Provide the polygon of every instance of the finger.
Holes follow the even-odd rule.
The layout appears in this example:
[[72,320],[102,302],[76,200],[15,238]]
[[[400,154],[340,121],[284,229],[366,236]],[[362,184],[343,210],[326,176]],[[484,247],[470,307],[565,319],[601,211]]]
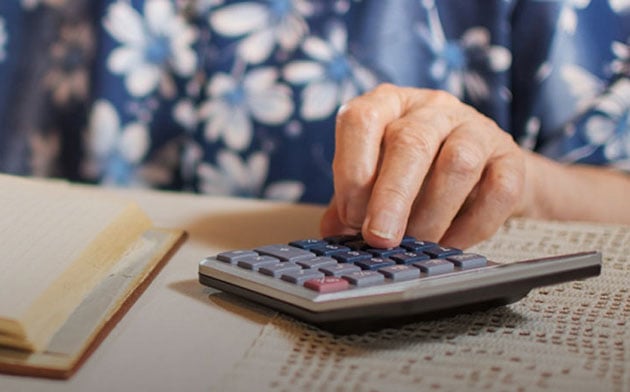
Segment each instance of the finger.
[[381,85],[371,92],[350,101],[341,108],[337,116],[336,127],[335,153],[333,161],[334,185],[339,219],[347,226],[360,229],[365,218],[365,213],[378,168],[381,142],[386,125],[401,115],[405,105],[404,101],[400,94],[401,89],[388,85]]
[[480,179],[487,162],[496,149],[496,132],[501,132],[494,123],[483,121],[469,121],[454,129],[443,143],[431,169],[431,173],[424,182],[423,189],[414,202],[407,227],[407,233],[418,238],[435,241],[439,240],[446,231],[471,192]]
[[358,230],[350,227],[349,227],[342,222],[339,218],[336,200],[334,194],[332,199],[324,213],[320,222],[320,232],[322,237],[326,237],[335,235],[348,234],[355,234]]
[[445,245],[466,248],[488,238],[495,233],[508,217],[512,215],[519,204],[523,195],[525,167],[520,153],[516,147],[517,152],[504,155],[490,163],[486,168],[479,185],[479,189],[475,196],[453,221],[450,227],[440,241]]
[[453,128],[458,125],[454,121],[458,121],[457,106],[450,106],[451,112],[428,105],[410,112],[406,115],[387,126],[383,141],[383,155],[380,169],[370,199],[363,231],[365,239],[374,246],[387,247],[397,245],[402,238],[408,221],[411,207],[443,141]]

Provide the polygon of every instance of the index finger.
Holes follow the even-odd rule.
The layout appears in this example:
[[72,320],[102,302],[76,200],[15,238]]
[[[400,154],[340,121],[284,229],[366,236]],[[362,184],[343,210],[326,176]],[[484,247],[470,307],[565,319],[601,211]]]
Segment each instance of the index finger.
[[375,179],[376,179],[383,136],[386,126],[403,114],[406,104],[399,88],[386,84],[380,86],[368,93],[353,99],[341,107],[337,116],[335,135],[335,152],[333,162],[334,186],[339,218],[346,226],[360,229],[365,218],[365,213]]
[[461,120],[462,116],[456,105],[442,106],[441,99],[436,101],[424,102],[399,119],[392,122],[385,128],[381,164],[367,208],[367,214],[362,231],[367,242],[377,247],[390,247],[398,245],[406,229],[412,206],[418,195],[428,173],[445,139]]

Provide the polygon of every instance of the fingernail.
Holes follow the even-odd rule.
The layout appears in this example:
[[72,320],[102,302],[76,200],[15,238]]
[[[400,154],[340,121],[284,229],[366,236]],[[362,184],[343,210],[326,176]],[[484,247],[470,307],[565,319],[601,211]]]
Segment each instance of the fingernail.
[[368,217],[366,224],[369,232],[383,239],[392,240],[397,238],[400,227],[395,215],[386,211],[380,211],[372,217]]

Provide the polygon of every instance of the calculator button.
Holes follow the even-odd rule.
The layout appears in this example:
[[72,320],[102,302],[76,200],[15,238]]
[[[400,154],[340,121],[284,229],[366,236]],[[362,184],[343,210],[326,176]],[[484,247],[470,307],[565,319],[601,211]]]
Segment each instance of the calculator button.
[[344,275],[341,277],[347,280],[351,283],[358,287],[363,287],[372,285],[380,283],[384,281],[384,276],[377,271],[360,271]]
[[233,264],[237,263],[239,260],[247,257],[258,256],[256,252],[249,250],[235,250],[221,253],[216,256],[217,259],[221,261]]
[[439,258],[439,259],[458,254],[462,254],[462,250],[456,248],[446,247],[437,245],[423,250],[421,251],[427,254],[433,258]]
[[377,257],[373,257],[368,260],[364,260],[354,263],[359,267],[364,270],[376,270],[384,267],[391,266],[396,264],[396,262],[390,259],[386,258]]
[[321,240],[315,239],[303,239],[305,240],[300,240],[294,241],[289,243],[289,245],[303,249],[309,249],[318,246],[326,245],[326,242]]
[[410,264],[416,262],[430,259],[430,256],[424,253],[418,252],[405,252],[400,254],[391,255],[390,258],[395,261],[399,264]]
[[291,272],[293,271],[282,274],[281,279],[295,284],[302,285],[305,281],[313,279],[320,279],[324,277],[324,273],[314,269],[301,269],[303,270]]
[[454,264],[449,261],[445,259],[432,259],[413,263],[413,266],[420,268],[421,271],[425,273],[429,276],[450,272],[454,271]]
[[361,268],[353,264],[348,264],[344,263],[320,268],[320,271],[324,273],[325,275],[339,277],[343,275],[348,274],[355,272],[361,271]]
[[371,247],[363,240],[355,240],[357,241],[345,242],[344,245],[354,250],[364,250]]
[[401,265],[397,265],[381,268],[378,271],[388,278],[394,281],[400,281],[414,279],[420,277],[420,269],[412,266],[400,264]]
[[339,253],[350,251],[351,249],[345,246],[341,245],[332,244],[323,245],[311,248],[310,251],[318,255],[323,256],[330,256],[334,254]]
[[391,248],[369,248],[365,250],[370,253],[377,257],[387,257],[391,255],[405,252],[405,249],[400,247],[395,247]]
[[257,271],[260,267],[268,265],[278,264],[281,262],[278,259],[270,256],[262,255],[258,255],[256,256],[252,256],[245,258],[241,259],[236,263],[239,267],[255,271]]
[[411,236],[406,235],[402,237],[401,244],[401,245],[407,243],[417,242],[416,238]]
[[349,251],[333,254],[332,257],[340,262],[345,263],[355,263],[355,262],[369,259],[373,257],[371,253],[361,251],[351,250]]
[[459,267],[462,269],[469,269],[482,267],[486,266],[487,262],[486,257],[477,254],[469,253],[464,253],[462,254],[447,257],[447,261],[448,260],[456,265],[455,266]]
[[287,245],[277,244],[260,247],[255,249],[259,253],[275,257],[281,260],[286,261],[296,261],[310,259],[316,256],[312,253],[303,249]]
[[414,252],[418,252],[437,246],[437,244],[433,242],[428,241],[412,240],[408,240],[401,243],[401,247],[405,248],[407,250]]
[[362,239],[362,236],[359,234],[356,234],[352,235],[340,235],[325,237],[324,239],[327,243],[334,244],[345,244],[346,242],[357,241]]
[[319,279],[314,279],[308,280],[304,282],[304,287],[317,291],[321,293],[327,293],[341,291],[345,290],[349,288],[349,282],[346,280],[338,277],[330,276],[326,276]]
[[330,257],[320,256],[309,260],[299,261],[295,263],[305,268],[313,268],[317,269],[323,267],[337,264],[337,260]]
[[290,262],[282,262],[277,264],[261,266],[258,271],[260,273],[277,278],[280,278],[284,273],[295,272],[299,271],[303,268],[294,263]]

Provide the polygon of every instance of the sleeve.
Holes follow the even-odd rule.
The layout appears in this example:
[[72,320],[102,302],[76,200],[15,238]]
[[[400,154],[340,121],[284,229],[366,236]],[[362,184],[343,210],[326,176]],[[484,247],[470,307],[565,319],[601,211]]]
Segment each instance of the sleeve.
[[[530,62],[528,66],[514,67],[514,96],[524,92],[529,99],[515,99],[514,112],[514,125],[518,132],[517,140],[523,145],[556,160],[569,163],[580,163],[615,167],[624,170],[630,170],[630,8],[612,0],[583,2],[521,2],[521,7],[515,7],[514,26],[515,57]],[[533,17],[546,22],[542,29],[545,37],[536,37],[538,41],[548,42],[546,46],[536,45],[527,33],[527,24],[531,30],[535,25],[530,23]]]

